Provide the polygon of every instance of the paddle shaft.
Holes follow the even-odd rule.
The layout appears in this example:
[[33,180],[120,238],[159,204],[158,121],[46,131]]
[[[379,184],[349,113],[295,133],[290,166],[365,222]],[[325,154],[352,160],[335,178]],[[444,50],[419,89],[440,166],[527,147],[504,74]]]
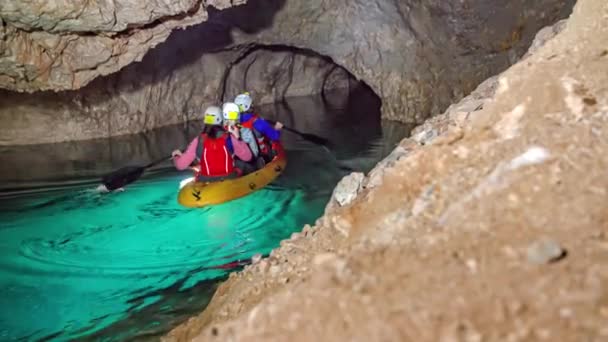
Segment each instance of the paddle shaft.
[[145,170],[161,163],[172,158],[172,156],[170,155],[154,161],[144,166],[140,166],[124,167],[107,175],[102,178],[102,184],[104,184],[108,190],[113,190],[124,187],[128,184],[132,183],[139,179]]
[[[129,167],[123,168],[103,177],[102,182],[110,189],[115,189],[124,186],[133,182],[140,178],[144,170],[152,167],[172,158],[172,154],[151,162],[145,166],[135,167]],[[328,140],[317,135],[301,132],[293,128],[283,125],[283,128],[288,131],[298,135],[304,139],[327,148],[329,144]],[[274,125],[276,122],[269,120],[265,120]]]
[[[316,144],[327,147],[330,144],[328,140],[322,137],[318,136],[314,134],[306,133],[301,132],[293,128],[283,125],[283,129],[298,135],[304,139]],[[275,122],[271,120],[265,120],[273,125],[277,122]]]
[[172,159],[172,155],[169,155],[154,161],[144,166],[144,169],[146,169],[157,165],[167,160],[168,160]]

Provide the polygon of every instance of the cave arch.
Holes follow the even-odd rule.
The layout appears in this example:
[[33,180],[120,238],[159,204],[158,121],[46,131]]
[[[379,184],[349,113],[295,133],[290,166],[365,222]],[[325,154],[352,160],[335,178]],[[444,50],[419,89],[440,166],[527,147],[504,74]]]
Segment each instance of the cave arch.
[[[320,54],[313,50],[281,44],[251,44],[241,48],[239,53],[226,65],[220,84],[217,101],[219,103],[227,101],[239,92],[251,88],[248,82],[250,72],[255,74],[256,70],[251,71],[254,65],[259,62],[260,55],[270,60],[287,59],[287,67],[274,69],[277,71],[286,71],[287,83],[270,96],[273,101],[281,101],[290,96],[309,95],[319,94],[328,101],[327,92],[337,88],[343,88],[350,89],[355,87],[362,81],[358,80],[345,68],[335,63],[331,57]],[[301,92],[289,92],[289,88],[294,81],[294,76],[304,77],[309,76],[316,76],[315,79],[309,79],[313,85]],[[319,71],[314,75],[294,75],[296,67],[307,68],[319,67]],[[241,73],[243,78],[239,80],[235,73]],[[364,88],[373,92],[369,86],[365,85]],[[295,63],[297,58],[301,59],[300,64]],[[235,81],[241,81],[235,86]],[[270,102],[261,100],[264,103]]]

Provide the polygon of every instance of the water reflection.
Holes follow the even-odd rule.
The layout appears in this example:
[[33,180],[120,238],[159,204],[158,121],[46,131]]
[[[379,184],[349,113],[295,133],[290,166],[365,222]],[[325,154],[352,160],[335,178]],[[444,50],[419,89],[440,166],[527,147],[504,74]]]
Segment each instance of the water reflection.
[[320,97],[294,98],[287,102],[258,108],[261,114],[273,120],[280,120],[301,131],[313,133],[328,138],[336,148],[329,151],[287,132],[283,136],[288,155],[288,164],[284,174],[269,186],[241,199],[200,210],[185,209],[176,203],[176,192],[179,182],[191,174],[174,170],[169,163],[159,166],[128,187],[125,192],[103,195],[90,191],[101,175],[129,164],[143,164],[169,153],[177,146],[183,146],[198,133],[200,122],[170,127],[135,136],[60,144],[2,148],[2,168],[0,178],[4,191],[0,199],[0,308],[0,340],[74,339],[83,340],[147,338],[161,334],[204,307],[216,286],[231,270],[239,268],[255,253],[267,253],[305,223],[313,223],[321,214],[334,186],[342,176],[351,171],[368,171],[408,133],[409,127],[379,121],[378,99],[364,91],[348,97],[335,93],[330,107]]
[[[17,146],[0,146],[0,161],[3,166],[0,170],[0,191],[94,182],[102,175],[127,165],[142,165],[170,154],[174,148],[183,148],[199,132],[202,122],[193,122],[165,127],[141,134],[83,141],[52,144]],[[328,161],[343,160],[352,165],[351,157],[359,158],[365,155],[373,159],[384,154],[402,138],[409,133],[409,126],[379,120],[380,114],[380,101],[374,94],[364,89],[359,88],[350,94],[340,91],[331,92],[331,104],[320,96],[292,98],[286,102],[258,107],[260,115],[273,120],[279,120],[300,131],[315,134],[329,139],[334,147],[331,152],[324,150],[285,130],[282,139],[286,149],[291,151],[290,165],[298,165],[301,161],[310,162],[317,166]],[[369,162],[363,162],[355,168],[362,169],[369,168]],[[298,158],[300,151],[304,151],[308,154],[306,158]],[[170,167],[169,162],[151,170]],[[318,172],[324,172],[320,166]]]

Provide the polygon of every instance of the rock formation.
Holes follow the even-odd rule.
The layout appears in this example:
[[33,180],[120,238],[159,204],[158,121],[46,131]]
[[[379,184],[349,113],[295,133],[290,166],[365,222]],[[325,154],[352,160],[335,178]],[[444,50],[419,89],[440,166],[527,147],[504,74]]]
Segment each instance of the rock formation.
[[[482,0],[469,2],[362,0],[317,0],[306,2],[286,0],[212,1],[181,0],[167,5],[159,0],[143,6],[137,1],[70,2],[46,1],[26,2],[11,0],[0,4],[0,86],[11,91],[0,93],[1,143],[5,145],[64,141],[133,133],[189,119],[223,95],[230,97],[244,83],[260,89],[259,99],[276,100],[278,96],[319,92],[318,86],[326,83],[329,70],[339,70],[329,75],[336,85],[345,85],[345,70],[366,83],[382,98],[384,118],[420,123],[431,114],[440,113],[452,102],[471,91],[485,78],[505,68],[523,54],[538,29],[568,15],[574,0],[511,1],[507,4]],[[257,66],[235,65],[238,70],[255,70],[233,86],[221,84],[224,75],[237,78],[230,70],[237,61],[245,62],[257,59]],[[300,85],[285,86],[290,68],[301,71]],[[53,129],[32,129],[30,122],[47,124]],[[296,58],[289,57],[289,48],[297,48]],[[282,52],[276,53],[275,47],[283,47]],[[18,95],[14,91],[35,93]],[[305,65],[317,65],[309,70]]]
[[205,312],[169,333],[165,341],[208,340],[252,341],[375,340],[416,341],[514,341],[558,339],[562,341],[601,340],[608,338],[607,319],[608,258],[607,193],[608,141],[608,26],[608,3],[602,0],[579,0],[571,18],[541,32],[529,55],[500,75],[491,78],[461,102],[450,107],[444,114],[428,121],[364,178],[355,173],[342,181],[324,216],[284,242],[266,258],[259,258],[220,287]]
[[0,49],[2,53],[0,57],[0,88],[22,91],[79,89],[97,77],[115,72],[134,61],[140,61],[149,50],[167,39],[174,29],[187,27],[205,21],[208,17],[208,6],[223,8],[240,4],[245,1],[216,0],[212,1],[184,0],[168,3],[164,1],[151,1],[143,2],[127,0],[90,2],[82,0],[68,1],[4,1],[0,9]]

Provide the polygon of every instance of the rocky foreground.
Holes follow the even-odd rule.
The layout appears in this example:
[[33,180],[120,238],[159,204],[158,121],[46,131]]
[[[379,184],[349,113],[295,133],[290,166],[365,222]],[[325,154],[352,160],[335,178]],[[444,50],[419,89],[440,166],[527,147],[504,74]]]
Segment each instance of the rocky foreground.
[[473,94],[416,130],[410,139],[404,139],[391,155],[367,175],[351,174],[338,185],[324,216],[283,242],[268,258],[259,259],[223,284],[206,310],[164,337],[165,341],[206,340],[237,341],[533,341],[608,341],[608,3],[604,0],[580,0],[568,20],[541,31],[528,56],[502,74],[483,83]]

